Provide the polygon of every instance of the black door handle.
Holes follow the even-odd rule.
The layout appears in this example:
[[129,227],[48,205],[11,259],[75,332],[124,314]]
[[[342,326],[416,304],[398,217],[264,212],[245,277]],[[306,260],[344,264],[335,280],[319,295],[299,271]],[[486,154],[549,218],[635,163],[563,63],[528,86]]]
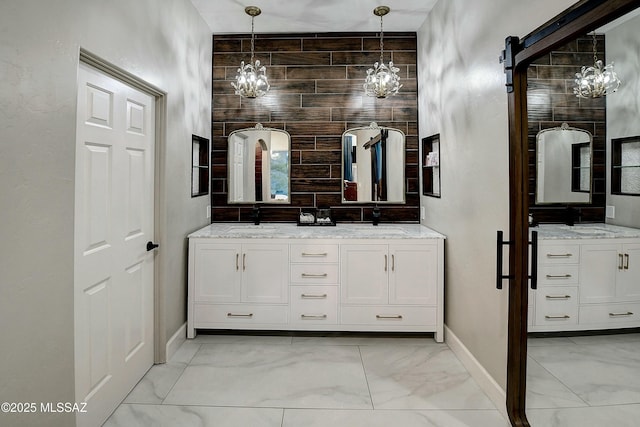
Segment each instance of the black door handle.
[[529,277],[530,279],[530,283],[531,289],[536,290],[537,286],[538,272],[537,273],[538,265],[538,231],[532,231],[531,234],[531,272]]
[[[503,246],[509,246],[514,242],[503,240],[503,232],[499,229],[497,232],[497,263],[496,286],[497,289],[502,289],[502,280],[507,279],[512,279],[515,277],[511,274],[505,275],[502,272],[502,268],[503,264],[502,260],[503,256]],[[528,243],[531,247],[531,272],[528,277],[531,281],[531,289],[537,289],[537,284],[538,274],[537,270],[538,262],[538,231],[531,231],[531,239]]]
[[147,242],[146,249],[147,251],[151,251],[160,246],[158,244],[154,244],[152,241],[148,241],[150,242]]

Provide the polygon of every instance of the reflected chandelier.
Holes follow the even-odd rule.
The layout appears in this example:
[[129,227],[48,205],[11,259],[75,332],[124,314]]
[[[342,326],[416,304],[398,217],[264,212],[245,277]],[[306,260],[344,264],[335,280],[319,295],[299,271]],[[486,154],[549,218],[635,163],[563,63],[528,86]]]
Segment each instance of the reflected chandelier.
[[593,52],[594,66],[583,66],[580,73],[576,73],[574,93],[578,98],[596,98],[605,96],[610,94],[616,92],[621,83],[613,69],[613,62],[604,66],[602,61],[597,59],[596,48],[596,35],[594,31],[593,36]]
[[255,6],[249,6],[245,8],[245,13],[251,16],[251,58],[250,63],[246,64],[242,61],[238,69],[235,83],[231,83],[235,90],[235,94],[247,98],[254,98],[263,96],[270,90],[270,85],[266,76],[266,68],[260,64],[260,60],[254,60],[254,45],[255,41],[254,30],[254,18],[261,14],[261,9]]
[[375,63],[373,68],[367,70],[366,82],[364,84],[364,89],[366,94],[371,97],[384,98],[391,95],[396,95],[402,86],[400,83],[400,77],[396,74],[400,69],[394,66],[391,60],[388,67],[383,63],[383,16],[389,13],[390,8],[386,6],[379,6],[374,9],[373,14],[380,17],[380,61]]

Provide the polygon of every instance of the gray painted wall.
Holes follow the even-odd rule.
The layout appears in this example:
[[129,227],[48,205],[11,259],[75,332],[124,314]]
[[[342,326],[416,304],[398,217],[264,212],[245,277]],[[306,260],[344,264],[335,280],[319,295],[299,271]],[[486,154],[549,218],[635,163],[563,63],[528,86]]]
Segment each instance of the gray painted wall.
[[640,83],[640,76],[638,72],[640,68],[640,42],[639,35],[640,16],[637,16],[606,32],[607,63],[614,61],[615,70],[622,83],[618,91],[606,97],[607,107],[607,205],[615,206],[615,218],[607,219],[607,223],[633,227],[640,227],[640,196],[611,195],[611,139],[640,135],[640,99],[639,95]]
[[[94,0],[20,1],[2,1],[0,20],[0,198],[3,209],[0,224],[0,361],[0,402],[74,402],[73,243],[75,120],[77,68],[80,47],[156,86],[167,93],[166,145],[162,153],[163,182],[161,214],[160,281],[165,297],[165,336],[170,337],[186,320],[186,234],[208,223],[205,212],[209,197],[190,198],[191,133],[210,138],[211,50],[211,31],[188,0]],[[73,426],[73,415],[32,414],[11,416],[0,413],[0,425]]]
[[421,197],[421,205],[425,207],[426,217],[423,223],[447,235],[446,256],[445,323],[502,388],[506,387],[507,319],[507,290],[499,291],[495,288],[495,248],[496,230],[504,230],[507,238],[509,229],[508,138],[507,96],[502,65],[498,60],[507,35],[524,36],[572,4],[573,0],[543,0],[534,2],[505,0],[443,0],[438,3],[418,33],[419,130],[421,139],[440,132],[441,180],[441,198]]

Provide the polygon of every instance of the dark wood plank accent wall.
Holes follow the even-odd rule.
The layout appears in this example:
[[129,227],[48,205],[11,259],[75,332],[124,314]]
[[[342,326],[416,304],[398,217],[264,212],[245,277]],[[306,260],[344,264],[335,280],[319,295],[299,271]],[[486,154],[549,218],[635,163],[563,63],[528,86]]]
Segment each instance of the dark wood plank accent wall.
[[256,99],[241,99],[231,86],[241,60],[250,61],[250,35],[213,35],[212,154],[212,222],[250,221],[251,205],[228,204],[227,136],[235,130],[254,126],[259,121],[263,126],[287,130],[292,137],[291,205],[261,205],[263,221],[296,221],[302,208],[330,207],[337,222],[370,222],[374,204],[357,205],[341,204],[341,135],[348,128],[366,126],[373,122],[402,130],[406,136],[406,204],[380,204],[381,222],[419,222],[418,137],[416,33],[384,33],[384,60],[387,65],[390,58],[398,68],[403,86],[398,95],[384,99],[369,98],[364,94],[363,87],[366,70],[379,60],[379,33],[281,34],[258,34],[255,41],[256,59],[266,66],[271,89],[264,97]]
[[[591,34],[577,39],[533,62],[528,71],[527,105],[528,109],[529,169],[529,205],[536,221],[547,223],[561,223],[565,221],[566,204],[535,205],[536,171],[536,135],[540,130],[558,126],[565,122],[574,127],[588,130],[593,136],[592,204],[588,205],[574,205],[580,215],[579,222],[605,222],[606,188],[606,98],[582,99],[575,96],[573,92],[575,74],[585,65],[593,65],[593,44]],[[603,35],[597,35],[597,57],[605,61],[605,44]]]

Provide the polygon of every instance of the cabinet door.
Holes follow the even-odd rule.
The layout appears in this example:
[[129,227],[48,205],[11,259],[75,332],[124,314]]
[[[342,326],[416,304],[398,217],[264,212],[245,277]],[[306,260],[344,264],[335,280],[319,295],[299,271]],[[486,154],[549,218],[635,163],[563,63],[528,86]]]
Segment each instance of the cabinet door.
[[239,260],[241,248],[239,244],[228,244],[200,243],[195,247],[194,296],[194,302],[240,302],[240,284],[241,278]]
[[640,300],[640,243],[635,243],[633,244],[624,244],[622,247],[621,254],[623,254],[623,258],[622,263],[623,267],[618,276],[618,296],[621,301]]
[[389,261],[387,245],[379,244],[362,245],[354,244],[346,244],[341,246],[341,274],[342,284],[341,288],[342,304],[388,304],[388,277]]
[[437,303],[438,256],[436,245],[399,245],[390,245],[390,253],[389,298],[389,303],[394,304],[429,305]]
[[617,299],[616,283],[619,271],[620,262],[619,257],[621,247],[617,244],[584,244],[581,250],[580,277],[580,303],[592,303],[613,302]]
[[268,303],[288,303],[288,244],[244,244],[242,254],[242,302]]

